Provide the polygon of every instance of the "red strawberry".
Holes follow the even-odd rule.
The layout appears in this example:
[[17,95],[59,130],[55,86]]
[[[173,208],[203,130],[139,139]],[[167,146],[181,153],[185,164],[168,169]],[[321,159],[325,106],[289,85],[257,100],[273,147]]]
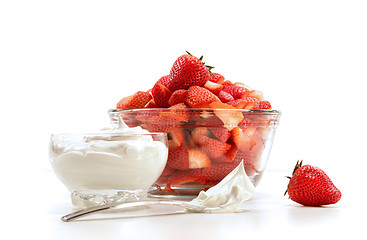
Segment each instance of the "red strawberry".
[[219,98],[214,94],[208,90],[202,87],[197,86],[193,86],[188,89],[187,97],[185,102],[189,107],[194,108],[206,108],[208,107],[210,103],[216,102],[220,102]]
[[175,118],[163,116],[152,116],[144,119],[144,124],[141,126],[151,132],[166,132],[166,133],[170,131],[175,127],[179,125],[179,120]]
[[172,186],[173,185],[180,185],[185,184],[191,182],[197,182],[203,184],[206,182],[204,181],[203,181],[201,176],[202,174],[202,170],[204,169],[198,168],[194,169],[184,170],[178,170],[176,171],[168,177],[167,186],[166,192],[167,191],[173,191]]
[[208,133],[208,129],[205,127],[196,127],[191,133],[191,138],[194,145],[198,145],[199,139],[203,136],[204,136]]
[[185,140],[185,136],[184,131],[183,129],[179,127],[174,127],[169,133],[169,135],[173,141],[174,145],[171,145],[171,147],[181,147],[183,144]]
[[231,145],[221,141],[210,138],[206,136],[202,136],[199,140],[198,144],[202,150],[203,149],[210,157],[215,158],[217,158],[225,154],[231,147]]
[[157,106],[154,100],[155,99],[151,99],[144,107],[145,108],[156,108]]
[[234,99],[237,99],[245,97],[249,92],[245,87],[233,85],[224,85],[222,90],[232,95]]
[[185,170],[189,169],[189,156],[188,147],[184,145],[180,146],[182,147],[173,148],[169,149],[169,152],[167,162],[167,166],[171,167],[172,168],[181,170]]
[[230,138],[231,134],[230,131],[226,128],[218,126],[219,127],[213,127],[209,128],[209,129],[213,135],[221,141],[224,142],[228,142],[226,141]]
[[198,149],[194,148],[190,148],[188,151],[189,164],[189,168],[191,169],[196,168],[204,168],[209,167],[211,166],[211,162],[209,158],[206,153]]
[[202,174],[202,179],[206,181],[219,181],[221,180],[229,174],[237,165],[229,163],[216,163],[211,166],[212,167],[205,168],[203,169]]
[[175,170],[175,169],[170,167],[166,165],[161,175],[162,176],[166,176],[170,175],[177,170]]
[[123,98],[117,103],[116,108],[121,109],[130,109],[143,108],[152,98],[152,96],[147,92],[139,91],[134,94]]
[[204,86],[204,88],[208,89],[208,90],[217,95],[222,89],[224,87],[220,84],[209,81],[207,81]]
[[238,123],[242,121],[244,117],[243,116],[241,112],[234,110],[223,111],[220,109],[237,109],[225,103],[216,102],[212,102],[214,103],[209,104],[209,107],[214,109],[213,111],[218,118],[221,119],[224,125],[227,129],[231,131],[234,128],[238,126]]
[[231,102],[229,101],[234,101],[234,99],[232,95],[222,90],[222,91],[219,92],[218,95],[217,95],[220,100],[224,103]]
[[259,105],[259,108],[262,109],[272,109],[272,107],[269,101],[261,101]]
[[252,97],[248,96],[250,97],[246,97],[238,99],[237,99],[233,101],[228,102],[229,105],[233,106],[238,109],[259,109],[259,107],[260,103],[258,99],[254,97]]
[[157,107],[162,108],[169,107],[169,106],[168,102],[172,94],[170,90],[158,81],[154,86],[152,89],[151,93],[153,98],[155,102]]
[[297,161],[292,177],[287,177],[291,179],[290,180],[285,195],[288,191],[289,198],[294,201],[300,204],[307,206],[317,206],[333,204],[337,203],[341,198],[342,195],[339,189],[337,189],[326,173],[319,168],[314,166],[306,165],[302,166],[302,161],[300,162]]
[[171,96],[168,102],[169,105],[172,106],[179,103],[184,103],[187,96],[187,92],[189,92],[185,89],[181,89],[174,91]]
[[187,122],[189,119],[189,111],[187,110],[187,106],[183,103],[179,103],[177,104],[172,106],[167,109],[163,110],[159,113],[160,116],[164,116],[173,118],[183,122]]
[[179,57],[174,63],[171,69],[167,86],[172,92],[179,89],[187,89],[191,86],[203,86],[210,78],[210,73],[207,67],[203,64],[201,60],[194,56],[186,54]]
[[217,73],[210,73],[210,81],[216,83],[221,84],[223,83],[225,79],[224,78],[221,74]]
[[232,138],[233,141],[239,150],[245,152],[249,151],[254,146],[255,142],[252,140],[249,132],[245,132],[246,130],[244,131],[240,128],[238,127],[234,127],[231,132]]
[[215,159],[216,162],[233,162],[235,159],[237,155],[238,150],[236,146],[231,146],[231,147],[225,154],[220,157]]

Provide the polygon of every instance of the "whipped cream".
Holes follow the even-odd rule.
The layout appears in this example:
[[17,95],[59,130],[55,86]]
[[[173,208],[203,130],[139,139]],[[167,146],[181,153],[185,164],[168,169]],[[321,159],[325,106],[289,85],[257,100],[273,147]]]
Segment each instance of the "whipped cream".
[[243,206],[245,201],[249,200],[253,195],[255,191],[255,187],[247,175],[244,168],[243,161],[230,173],[220,182],[216,185],[210,188],[206,191],[201,191],[198,196],[198,197],[189,202],[184,204],[186,208],[194,212],[213,213],[228,213],[233,212],[240,211]]
[[99,134],[61,134],[52,136],[50,149],[51,161],[53,167],[56,174],[59,178],[67,187],[70,191],[89,190],[138,190],[136,189],[148,190],[153,183],[158,179],[164,168],[167,160],[168,152],[168,148],[163,142],[154,140],[148,131],[144,130],[140,127],[130,128],[120,119],[117,127],[105,129]]

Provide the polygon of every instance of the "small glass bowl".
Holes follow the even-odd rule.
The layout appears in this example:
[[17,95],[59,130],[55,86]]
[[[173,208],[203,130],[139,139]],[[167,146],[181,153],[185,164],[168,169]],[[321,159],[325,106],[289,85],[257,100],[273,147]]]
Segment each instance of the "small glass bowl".
[[55,173],[60,180],[70,190],[73,205],[77,207],[88,207],[105,204],[113,202],[124,202],[144,199],[147,195],[147,191],[158,178],[162,172],[166,164],[168,153],[167,134],[163,133],[139,133],[135,134],[111,133],[90,133],[86,134],[55,134],[51,135],[49,153],[51,164]]
[[[160,177],[153,186],[149,192],[151,196],[181,198],[193,198],[202,190],[206,190],[220,181],[243,160],[246,172],[256,187],[264,172],[270,152],[275,132],[281,113],[275,110],[224,109],[208,109],[192,108],[180,109],[152,108],[150,109],[112,109],[108,110],[112,126],[116,125],[120,116],[129,127],[140,126],[148,131],[168,133],[169,152],[167,166]],[[195,166],[180,166],[181,162],[187,162],[188,155],[186,151],[190,152],[190,149],[198,149],[207,154],[210,159],[210,166],[206,166],[196,170]],[[227,150],[221,151],[211,146],[223,146]],[[232,116],[240,117],[241,122],[233,120]],[[198,140],[204,135],[203,140]]]

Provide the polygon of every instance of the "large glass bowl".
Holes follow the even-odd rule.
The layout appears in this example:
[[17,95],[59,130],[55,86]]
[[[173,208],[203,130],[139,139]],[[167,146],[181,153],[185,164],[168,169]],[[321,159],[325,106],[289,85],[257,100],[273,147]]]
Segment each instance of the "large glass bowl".
[[[166,167],[161,176],[150,189],[150,196],[167,197],[195,197],[201,190],[205,190],[219,182],[243,160],[246,172],[256,187],[264,172],[270,152],[275,132],[280,116],[280,112],[275,110],[222,109],[180,109],[152,108],[150,109],[112,109],[108,111],[112,125],[116,125],[120,116],[129,127],[141,126],[151,132],[163,132],[168,133],[169,153]],[[200,162],[204,157],[204,163]]]

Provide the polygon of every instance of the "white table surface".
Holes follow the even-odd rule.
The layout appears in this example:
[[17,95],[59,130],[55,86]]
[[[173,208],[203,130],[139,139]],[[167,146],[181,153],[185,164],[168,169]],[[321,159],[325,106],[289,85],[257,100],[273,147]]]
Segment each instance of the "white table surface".
[[[218,214],[182,214],[180,208],[170,207],[156,207],[139,211],[135,214],[130,212],[128,214],[114,213],[93,215],[86,218],[71,222],[62,222],[59,218],[73,210],[67,190],[50,171],[46,170],[38,173],[37,177],[33,176],[23,187],[18,183],[18,190],[12,189],[12,196],[1,196],[11,198],[15,205],[3,206],[6,220],[0,235],[13,237],[8,239],[24,239],[32,236],[38,239],[246,239],[251,236],[260,238],[277,237],[292,239],[294,233],[299,235],[298,239],[317,235],[341,237],[346,237],[357,234],[363,234],[365,225],[360,219],[366,212],[366,207],[362,204],[364,200],[357,202],[351,187],[346,185],[338,186],[343,194],[341,201],[334,205],[323,207],[304,207],[293,202],[283,195],[288,180],[284,176],[289,174],[282,171],[267,171],[259,185],[253,198],[248,202],[246,210],[240,213]],[[143,214],[165,214],[157,216],[140,216]],[[177,211],[179,214],[169,214]],[[32,189],[31,185],[38,187]]]

